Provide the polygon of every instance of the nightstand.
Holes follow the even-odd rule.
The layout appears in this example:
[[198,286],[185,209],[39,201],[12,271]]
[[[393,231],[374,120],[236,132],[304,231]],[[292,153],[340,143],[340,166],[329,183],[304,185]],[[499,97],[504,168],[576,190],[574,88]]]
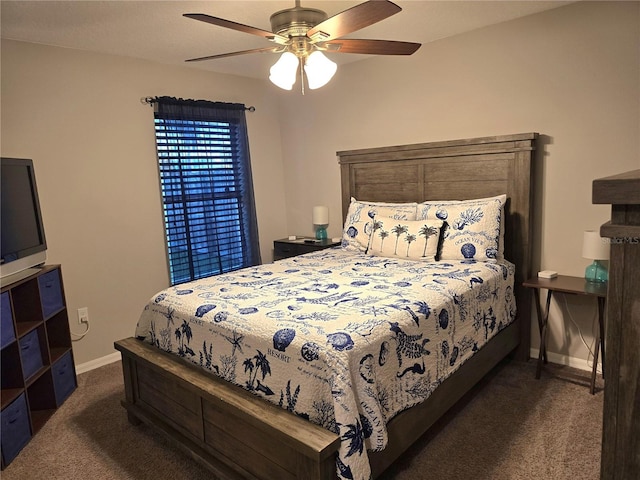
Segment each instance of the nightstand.
[[341,245],[341,241],[335,242],[330,239],[317,240],[312,237],[297,236],[296,239],[291,240],[287,238],[280,239],[274,241],[274,261],[328,248]]
[[[607,283],[595,283],[587,282],[584,278],[560,275],[552,279],[548,279],[536,277],[523,282],[524,287],[532,288],[535,298],[540,334],[540,348],[536,372],[536,379],[540,378],[542,363],[547,363],[546,342],[547,324],[551,299],[554,292],[570,294],[593,296],[597,298],[599,327],[596,337],[596,343],[590,388],[590,393],[594,395],[599,351],[602,350],[602,370],[604,379],[605,348],[604,321],[605,302],[607,293]],[[540,302],[540,289],[546,289],[547,293],[545,310],[543,313]]]

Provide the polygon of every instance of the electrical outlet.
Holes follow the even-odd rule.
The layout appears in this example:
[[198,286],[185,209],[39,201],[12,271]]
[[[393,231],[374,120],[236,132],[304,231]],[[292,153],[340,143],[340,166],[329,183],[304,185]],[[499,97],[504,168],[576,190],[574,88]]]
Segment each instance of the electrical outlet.
[[77,310],[78,318],[78,323],[81,324],[88,324],[89,322],[89,318],[88,307],[82,307],[84,308],[80,308]]

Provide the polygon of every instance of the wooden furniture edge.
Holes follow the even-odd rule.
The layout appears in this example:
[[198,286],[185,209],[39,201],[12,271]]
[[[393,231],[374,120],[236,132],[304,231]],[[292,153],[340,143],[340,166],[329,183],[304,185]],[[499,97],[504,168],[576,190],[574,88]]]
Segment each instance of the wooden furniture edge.
[[[240,388],[185,362],[175,362],[175,356],[162,351],[135,338],[131,337],[114,342],[114,346],[122,355],[143,363],[148,367],[157,371],[167,372],[184,381],[195,391],[201,395],[213,397],[227,405],[231,409],[246,415],[244,419],[257,428],[262,429],[266,426],[271,429],[280,432],[288,445],[308,457],[317,460],[324,460],[336,453],[340,443],[339,436],[321,427],[289,413],[285,410]],[[127,394],[127,403],[135,403]]]
[[534,289],[549,289],[561,293],[566,293],[576,295],[580,295],[600,297],[606,297],[607,293],[607,283],[591,283],[586,281],[584,277],[580,277],[565,275],[560,275],[550,279],[538,277],[532,277],[523,282],[523,286]]
[[620,174],[593,180],[592,185],[592,204],[610,204],[614,205],[618,204],[623,205],[640,204],[640,192],[637,188],[637,183],[640,176],[640,168]]
[[[394,152],[413,152],[422,150],[427,151],[432,151],[436,157],[442,153],[438,149],[446,148],[453,152],[457,152],[453,147],[460,147],[460,152],[472,152],[476,154],[483,151],[488,152],[494,152],[497,148],[491,144],[499,144],[498,148],[503,151],[508,151],[525,150],[530,149],[530,141],[534,140],[538,137],[538,133],[526,133],[495,136],[477,137],[469,139],[461,139],[401,145],[350,150],[338,151],[337,155],[341,158],[340,163],[348,163],[358,161],[358,156],[381,153]],[[478,148],[475,151],[468,148],[474,146]]]
[[602,237],[614,239],[624,239],[617,243],[624,243],[624,241],[631,241],[630,239],[635,237],[640,238],[640,226],[627,225],[623,224],[614,224],[609,221],[601,225],[600,230],[600,234]]
[[640,170],[634,170],[593,181],[593,203],[611,204],[611,220],[600,227],[601,236],[611,238],[607,308],[607,325],[606,332],[607,361],[604,367],[605,384],[600,479],[619,479],[636,478],[640,467],[640,416],[637,408],[640,389],[640,359],[637,348],[640,332],[637,327],[640,323],[640,282],[637,275],[637,266],[640,262]]

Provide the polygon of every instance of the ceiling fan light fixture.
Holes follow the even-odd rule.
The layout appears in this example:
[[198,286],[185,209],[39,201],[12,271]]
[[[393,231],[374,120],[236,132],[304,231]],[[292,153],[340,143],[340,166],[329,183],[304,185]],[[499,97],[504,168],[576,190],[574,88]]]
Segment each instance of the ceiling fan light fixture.
[[292,52],[284,52],[279,59],[270,69],[270,73],[269,80],[278,87],[287,90],[291,90],[296,81],[297,71],[299,60]]
[[317,89],[327,84],[333,77],[337,70],[337,64],[329,59],[320,51],[316,50],[307,57],[305,63],[304,68],[307,78],[309,89]]
[[281,89],[292,90],[299,68],[301,91],[304,96],[305,84],[304,77],[306,72],[308,89],[317,89],[327,84],[337,72],[337,64],[325,57],[323,52],[376,55],[411,55],[422,45],[418,43],[387,40],[342,38],[347,35],[379,22],[401,11],[401,7],[389,0],[368,0],[329,17],[324,11],[300,6],[300,0],[295,0],[295,7],[278,11],[270,16],[271,31],[265,30],[222,18],[200,13],[186,13],[185,17],[202,22],[261,37],[276,44],[275,47],[258,48],[189,59],[185,61],[191,62],[209,60],[253,53],[269,52],[282,54],[270,70],[269,80]]

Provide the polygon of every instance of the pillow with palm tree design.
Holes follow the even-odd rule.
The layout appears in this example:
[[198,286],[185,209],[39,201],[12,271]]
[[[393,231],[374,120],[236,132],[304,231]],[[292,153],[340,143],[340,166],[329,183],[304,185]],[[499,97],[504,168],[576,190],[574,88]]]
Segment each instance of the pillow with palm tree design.
[[347,249],[365,252],[370,242],[374,217],[377,215],[389,217],[399,220],[416,220],[416,215],[417,203],[390,203],[359,201],[352,197],[345,221],[342,240],[342,247]]
[[433,220],[407,221],[376,215],[373,220],[372,229],[368,250],[369,254],[377,256],[392,257],[430,262],[434,262],[437,251],[440,233],[443,224],[443,220]]
[[506,200],[506,194],[493,197],[459,201],[427,201],[418,205],[417,218],[429,221],[438,220],[444,221],[441,246],[438,256],[439,260],[489,261],[503,258],[504,246],[504,208]]

